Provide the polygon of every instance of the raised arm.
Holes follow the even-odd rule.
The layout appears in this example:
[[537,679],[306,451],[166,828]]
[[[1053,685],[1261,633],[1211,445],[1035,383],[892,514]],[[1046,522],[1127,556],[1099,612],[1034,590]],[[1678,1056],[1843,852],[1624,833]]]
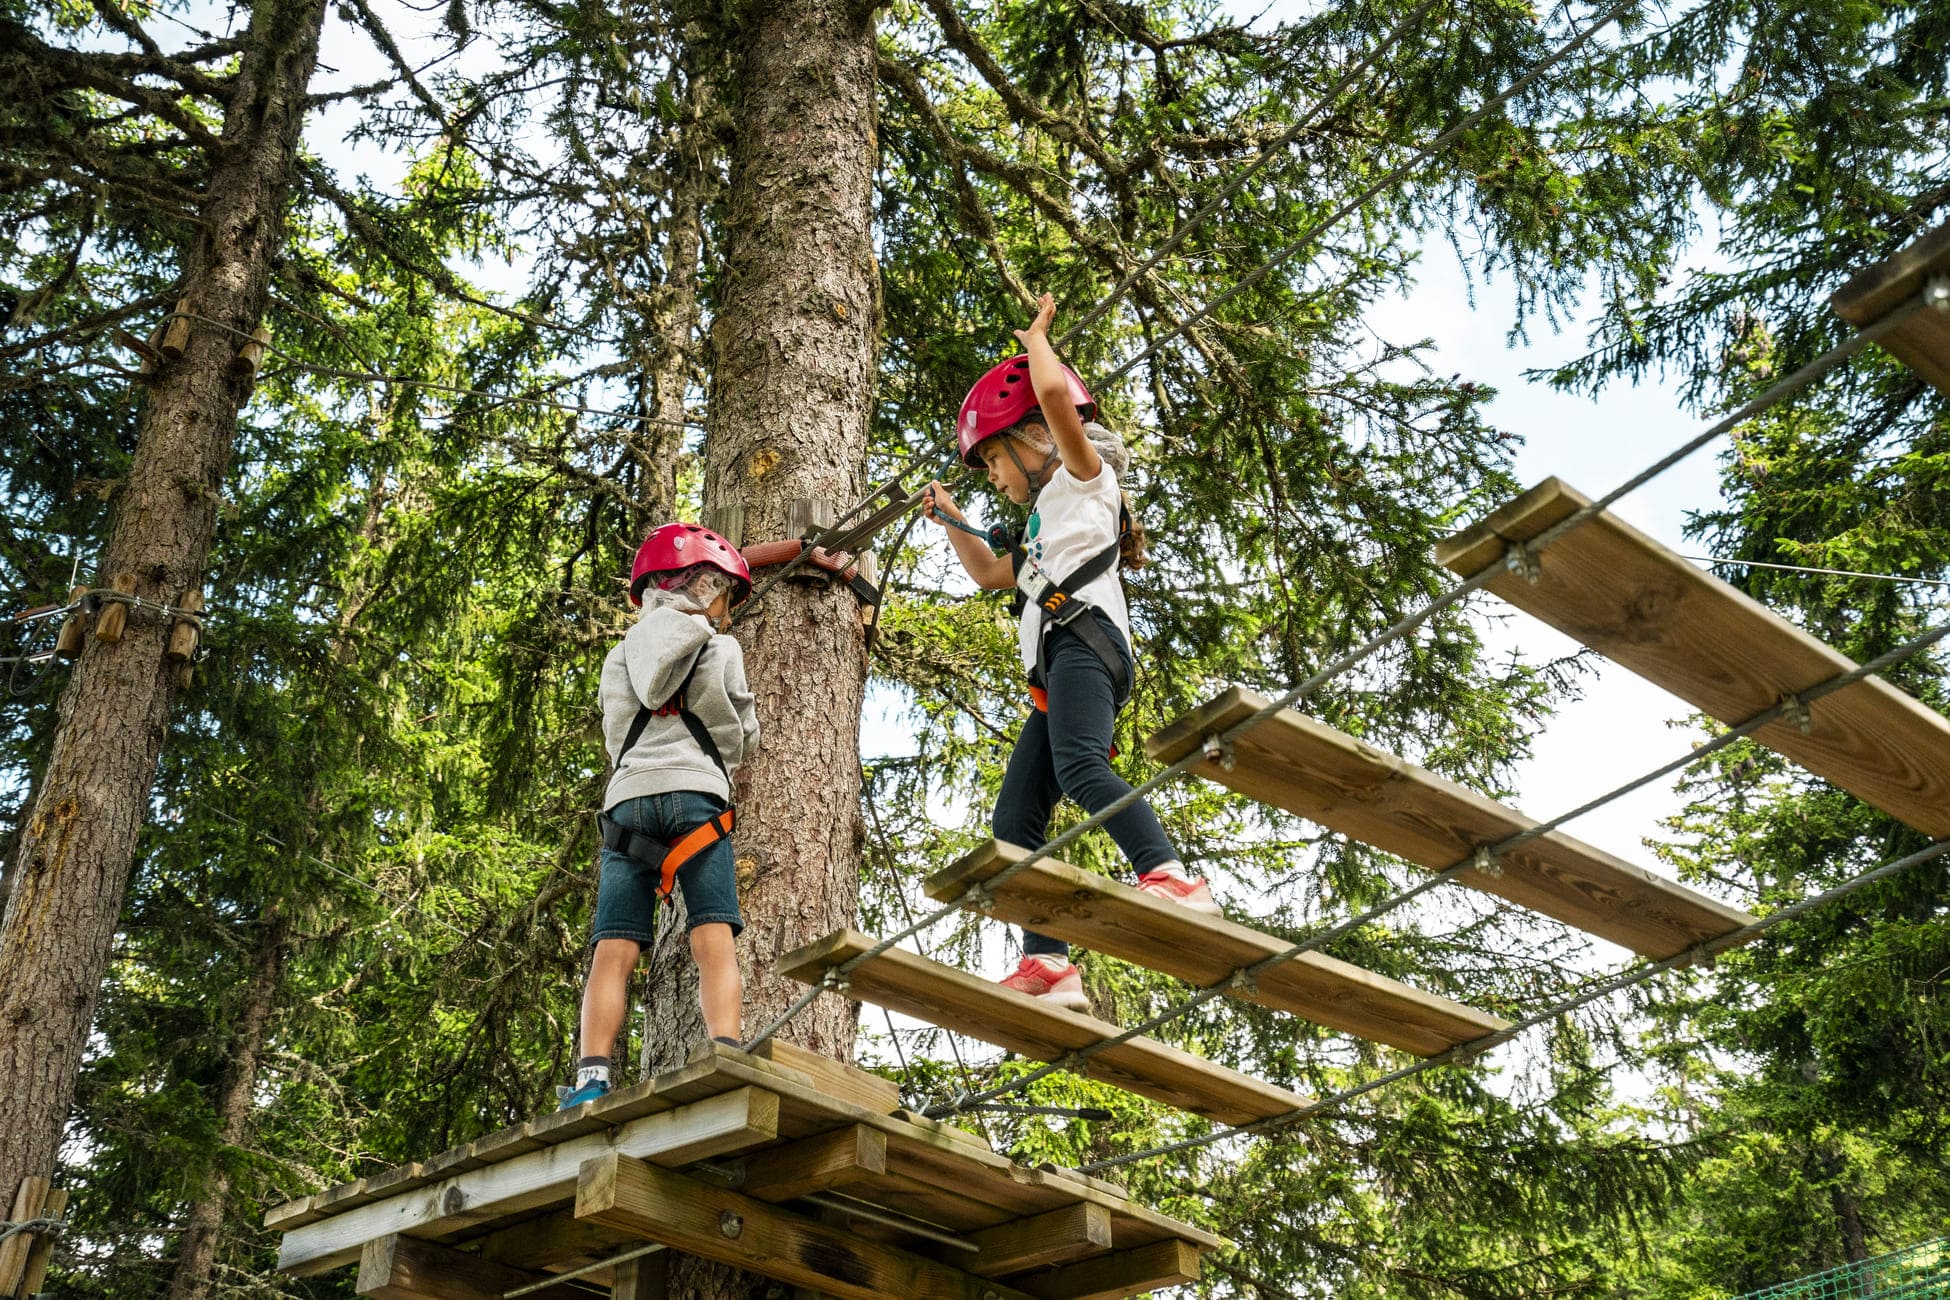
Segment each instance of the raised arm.
[[1039,298],[1037,315],[1026,329],[1014,331],[1029,357],[1031,381],[1043,416],[1059,450],[1064,467],[1080,482],[1093,481],[1102,468],[1102,459],[1084,432],[1082,420],[1072,402],[1068,382],[1047,335],[1055,310],[1054,297],[1046,292]]

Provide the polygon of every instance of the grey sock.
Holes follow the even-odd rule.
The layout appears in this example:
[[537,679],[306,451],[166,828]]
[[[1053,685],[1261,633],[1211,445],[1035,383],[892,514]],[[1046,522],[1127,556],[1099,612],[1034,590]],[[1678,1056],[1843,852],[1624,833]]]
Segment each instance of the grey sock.
[[575,1079],[575,1086],[580,1087],[593,1079],[608,1083],[610,1079],[611,1059],[606,1056],[587,1056],[579,1059]]

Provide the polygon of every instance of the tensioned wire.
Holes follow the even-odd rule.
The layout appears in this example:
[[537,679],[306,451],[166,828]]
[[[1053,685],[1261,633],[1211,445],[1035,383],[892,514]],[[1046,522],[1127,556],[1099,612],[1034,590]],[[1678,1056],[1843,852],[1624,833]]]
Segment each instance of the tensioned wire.
[[1593,984],[1577,994],[1494,1033],[1314,1101],[1285,1114],[1235,1128],[1231,1128],[1080,1166],[1080,1172],[1090,1173],[1206,1146],[1234,1136],[1271,1132],[1381,1088],[1444,1065],[1465,1063],[1487,1050],[1511,1040],[1530,1029],[1555,1020],[1611,994],[1647,981],[1657,974],[1709,958],[1803,914],[1950,852],[1950,839],[1939,839],[1912,853],[1881,864],[1826,891],[1780,909],[1748,925],[1670,957],[1655,961]]
[[1869,344],[1897,328],[1924,305],[1920,293],[1741,406],[1625,482],[1524,543],[1511,545],[1503,563],[1492,563],[1359,646],[1347,652],[1238,723],[1212,736],[1141,784],[978,885],[971,887],[912,927],[831,968],[745,1046],[748,1051],[770,1039],[825,990],[841,986],[850,972],[893,948],[901,940],[979,900],[998,885],[1037,862],[1043,861],[1212,754],[1221,754],[1234,739],[1307,697],[1338,675],[1399,640],[1437,614],[1457,604],[1509,568],[1522,573],[1549,545],[1708,443],[1826,375]]
[[1802,719],[1813,702],[1903,662],[1950,636],[1950,624],[1939,625],[1875,658],[1785,699],[1666,763],[1564,813],[1475,850],[1457,862],[1399,892],[1371,908],[1241,969],[1115,1036],[1084,1046],[1009,1082],[928,1110],[929,1115],[938,1118],[1022,1089],[1058,1071],[1077,1068],[1082,1062],[1183,1016],[1233,988],[1249,988],[1264,973],[1348,935],[1472,869],[1484,875],[1500,875],[1500,861],[1515,850],[1662,777],[1676,773],[1782,719]]

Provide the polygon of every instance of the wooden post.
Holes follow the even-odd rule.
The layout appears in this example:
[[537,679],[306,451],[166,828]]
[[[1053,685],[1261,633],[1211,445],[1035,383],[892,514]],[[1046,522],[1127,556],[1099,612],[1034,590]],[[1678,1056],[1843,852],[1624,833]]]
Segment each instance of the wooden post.
[[[23,1276],[34,1237],[26,1233],[17,1233],[0,1243],[0,1296],[13,1296]],[[9,1219],[13,1222],[23,1222],[38,1217],[51,1186],[50,1180],[42,1176],[29,1176],[23,1180],[13,1200]]]
[[[30,1300],[38,1294],[47,1274],[55,1241],[55,1234],[51,1230],[35,1234],[27,1257],[24,1274],[16,1293],[25,1300]],[[58,1221],[64,1219],[69,1196],[68,1190],[56,1188],[47,1193],[40,1217]]]
[[[172,619],[169,641],[166,654],[171,662],[186,663],[192,660],[201,637],[200,621],[181,617]],[[203,597],[200,590],[193,589],[183,594],[176,608],[187,614],[196,614],[203,608]]]
[[[107,643],[118,643],[125,629],[129,607],[126,603],[115,601],[106,601],[94,629],[97,640]],[[114,575],[111,585],[112,590],[123,595],[134,595],[136,588],[136,575],[128,572],[122,572]]]
[[[55,649],[58,656],[68,659],[74,659],[80,654],[87,631],[88,614],[84,606],[75,610],[65,619],[58,634]],[[84,597],[89,589],[84,586],[75,586],[70,591],[67,603],[72,604]]]
[[665,1250],[627,1260],[615,1266],[611,1290],[611,1300],[669,1300],[669,1271],[671,1252]]
[[[877,561],[874,551],[862,551],[854,558],[859,576],[878,589],[879,581]],[[858,614],[863,627],[872,628],[876,621],[877,606],[862,602],[858,609]]]
[[745,543],[744,533],[745,525],[743,506],[723,505],[708,508],[704,511],[702,519],[704,526],[721,535],[735,547],[742,547]]
[[829,500],[801,498],[788,502],[786,510],[786,533],[789,538],[802,538],[828,530],[832,527],[836,514],[833,503]]
[[232,365],[233,371],[255,378],[271,336],[268,326],[260,324],[249,339],[237,350]]
[[190,311],[190,299],[186,296],[177,301],[174,308],[175,313],[164,327],[158,350],[163,356],[171,360],[178,360],[184,355],[191,330],[191,323],[184,315]]

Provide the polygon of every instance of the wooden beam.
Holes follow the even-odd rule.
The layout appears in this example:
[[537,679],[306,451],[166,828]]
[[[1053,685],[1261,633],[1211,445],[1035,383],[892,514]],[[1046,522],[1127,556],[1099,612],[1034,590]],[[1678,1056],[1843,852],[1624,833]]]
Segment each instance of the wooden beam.
[[731,1191],[611,1153],[586,1162],[577,1186],[576,1217],[635,1232],[645,1239],[846,1300],[879,1300],[888,1296],[928,1300],[1027,1300],[1023,1293],[898,1248],[881,1244]]
[[984,1276],[1002,1276],[1032,1268],[1068,1262],[1109,1251],[1113,1242],[1110,1211],[1096,1205],[1081,1203],[1028,1218],[1020,1219],[969,1235],[969,1240],[981,1248],[969,1270]]
[[[1285,710],[1236,739],[1232,770],[1208,758],[1192,769],[1202,776],[1431,870],[1445,870],[1486,846],[1537,824],[1513,809],[1292,710]],[[1557,830],[1514,849],[1502,859],[1500,875],[1465,870],[1456,883],[1490,893],[1654,958],[1668,957],[1747,924],[1753,918]],[[1151,738],[1146,749],[1157,761],[1170,762],[1198,747],[1205,736],[1228,728],[1264,707],[1267,698],[1235,686]]]
[[854,1125],[759,1152],[743,1159],[744,1179],[737,1185],[742,1193],[765,1202],[780,1202],[887,1174],[886,1134],[862,1125]]
[[517,1267],[547,1269],[557,1266],[577,1266],[618,1253],[627,1243],[637,1240],[628,1234],[574,1219],[572,1202],[533,1220],[529,1219],[493,1231],[479,1240],[479,1253],[484,1259]]
[[[1831,298],[1832,309],[1856,327],[1868,326],[1919,293],[1933,276],[1950,276],[1950,223],[1944,224],[1897,252],[1893,257],[1862,270]],[[1941,391],[1950,394],[1950,312],[1925,307],[1880,340],[1881,345]]]
[[[850,972],[849,994],[1040,1060],[1051,1061],[1116,1035],[1119,1028],[1084,1014],[1054,1008],[1018,992],[895,948]],[[1222,1123],[1239,1125],[1288,1113],[1307,1104],[1303,1097],[1156,1041],[1139,1037],[1080,1062],[1079,1072]],[[874,948],[874,939],[845,929],[781,958],[779,973],[814,984],[825,972]]]
[[1017,1280],[1017,1284],[1043,1300],[1120,1300],[1128,1296],[1196,1281],[1200,1274],[1200,1254],[1184,1242],[1167,1240],[1095,1259],[1086,1260]]
[[[756,1054],[779,1065],[802,1071],[811,1078],[815,1087],[831,1096],[879,1114],[889,1114],[902,1106],[899,1083],[853,1065],[774,1038],[761,1045]],[[724,1046],[713,1042],[705,1045],[716,1049]]]
[[[428,1241],[391,1234],[365,1243],[359,1254],[356,1293],[382,1300],[502,1300],[504,1293],[544,1280],[547,1275],[515,1268]],[[587,1300],[587,1293],[565,1283],[533,1293],[533,1300]]]
[[451,1234],[568,1200],[581,1162],[611,1152],[677,1165],[748,1150],[777,1139],[778,1097],[755,1088],[744,1088],[641,1118],[621,1128],[587,1135],[474,1170],[286,1232],[280,1249],[279,1268],[302,1276],[322,1272],[357,1259],[363,1243],[402,1232],[428,1238]]
[[[1010,877],[995,892],[991,914],[1000,919],[1206,987],[1292,946],[1287,942],[1220,917],[1197,913],[1060,861],[1044,859]],[[1427,1057],[1508,1027],[1496,1017],[1312,951],[1265,972],[1252,989],[1228,989],[1230,995],[1301,1016],[1339,1030]],[[923,885],[929,897],[945,902],[1028,856],[1019,846],[993,840],[930,878]]]
[[[1606,512],[1580,525],[1544,550],[1537,584],[1509,574],[1490,581],[1489,590],[1725,723],[1740,724],[1780,701],[1853,669],[1853,661]],[[1752,739],[1796,761],[1807,770],[1932,837],[1950,836],[1950,721],[1880,678],[1870,678],[1823,697],[1810,705],[1807,731],[1785,718],[1758,730]],[[1437,559],[1458,573],[1473,573],[1512,542],[1528,540],[1589,502],[1586,497],[1556,479],[1549,479],[1436,549]]]

